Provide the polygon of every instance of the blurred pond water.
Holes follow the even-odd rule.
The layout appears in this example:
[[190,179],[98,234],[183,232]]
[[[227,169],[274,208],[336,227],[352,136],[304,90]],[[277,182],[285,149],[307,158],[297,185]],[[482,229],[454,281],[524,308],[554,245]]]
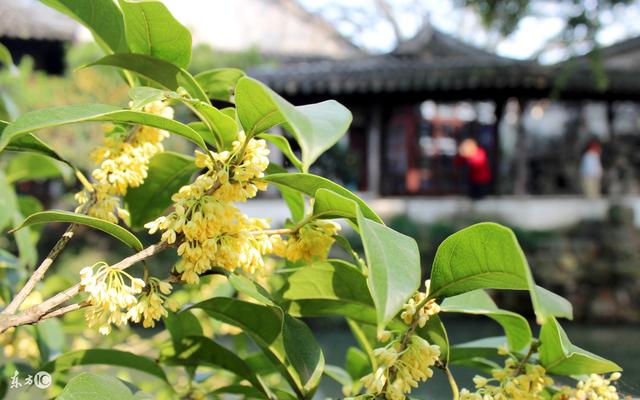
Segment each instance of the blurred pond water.
[[[569,323],[561,322],[573,344],[618,363],[624,370],[622,379],[618,385],[619,392],[636,397],[640,395],[640,326],[618,325],[593,325]],[[461,343],[488,336],[503,336],[499,326],[491,321],[474,317],[462,319],[445,317],[444,321],[451,343]],[[344,365],[344,357],[348,348],[357,345],[348,328],[337,325],[331,329],[316,325],[313,330],[325,352],[326,363],[340,366]],[[416,398],[434,400],[450,400],[451,396],[446,377],[439,371],[434,371],[434,377],[418,391],[412,393]],[[325,378],[314,399],[339,399],[343,397],[340,385],[329,379]],[[471,380],[476,373],[472,369],[454,367],[453,372],[460,388],[473,388]]]

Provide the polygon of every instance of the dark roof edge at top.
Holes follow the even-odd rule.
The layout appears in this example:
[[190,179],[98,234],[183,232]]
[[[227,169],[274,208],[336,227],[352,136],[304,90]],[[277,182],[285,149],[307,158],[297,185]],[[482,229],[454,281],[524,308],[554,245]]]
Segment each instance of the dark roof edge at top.
[[421,57],[430,52],[437,56],[450,58],[461,57],[489,59],[517,61],[517,60],[497,55],[496,53],[477,47],[435,28],[429,24],[425,24],[414,36],[413,38],[400,42],[396,48],[390,54],[395,56],[406,57]]

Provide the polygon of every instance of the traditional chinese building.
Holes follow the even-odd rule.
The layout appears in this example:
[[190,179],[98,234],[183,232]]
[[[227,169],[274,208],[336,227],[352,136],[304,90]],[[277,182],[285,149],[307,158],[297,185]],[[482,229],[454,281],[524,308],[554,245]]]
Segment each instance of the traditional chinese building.
[[0,41],[10,52],[16,63],[20,61],[24,56],[30,56],[34,62],[34,68],[45,71],[51,74],[62,74],[65,69],[65,45],[73,39],[78,26],[75,22],[36,0],[12,0],[10,1],[0,1]]
[[466,174],[454,162],[459,142],[465,138],[473,138],[487,151],[494,177],[493,194],[508,193],[560,194],[579,192],[578,163],[585,144],[595,135],[607,144],[615,142],[617,131],[625,122],[635,134],[640,133],[637,118],[622,115],[637,112],[633,103],[640,99],[640,83],[634,70],[640,65],[640,39],[635,39],[601,50],[605,68],[599,72],[591,67],[589,57],[580,57],[558,65],[544,66],[532,61],[520,61],[502,57],[467,44],[427,26],[412,39],[402,43],[391,53],[346,59],[297,63],[256,69],[251,73],[295,104],[302,104],[335,97],[354,113],[354,120],[340,160],[329,164],[346,166],[347,174],[335,176],[352,188],[383,196],[412,195],[445,195],[460,194],[466,191]]

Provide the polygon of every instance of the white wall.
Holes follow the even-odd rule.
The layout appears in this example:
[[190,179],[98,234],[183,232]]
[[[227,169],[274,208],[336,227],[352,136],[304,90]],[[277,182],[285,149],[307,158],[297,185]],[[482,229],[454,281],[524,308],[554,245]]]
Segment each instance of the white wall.
[[[406,214],[417,222],[430,223],[460,214],[469,213],[476,215],[498,218],[508,224],[525,229],[556,229],[570,226],[584,219],[604,219],[610,204],[606,199],[592,200],[570,196],[565,197],[549,196],[491,198],[474,202],[462,197],[428,198],[373,198],[366,195],[361,195],[381,217],[385,219],[400,214]],[[266,216],[272,219],[272,226],[276,227],[281,225],[289,215],[289,211],[280,199],[260,199],[239,205],[250,216]],[[640,228],[640,197],[629,197],[622,200],[623,204],[634,209],[636,226]]]

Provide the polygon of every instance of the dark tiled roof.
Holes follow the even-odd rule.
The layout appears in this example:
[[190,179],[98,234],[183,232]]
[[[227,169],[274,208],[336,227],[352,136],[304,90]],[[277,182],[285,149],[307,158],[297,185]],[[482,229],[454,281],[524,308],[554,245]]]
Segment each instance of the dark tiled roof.
[[578,97],[600,97],[604,95],[620,95],[626,97],[640,97],[640,82],[631,71],[612,69],[606,71],[609,80],[607,88],[600,87],[596,76],[588,66],[580,65],[568,70],[566,64],[550,66],[541,65],[533,61],[522,61],[502,57],[464,43],[442,32],[422,30],[414,39],[403,43],[391,53],[348,60],[330,60],[292,63],[279,66],[253,68],[249,73],[285,96],[330,96],[387,93],[446,92],[466,91],[484,96],[492,90],[499,90],[508,95],[517,95],[522,92],[537,96],[556,94]]
[[72,39],[75,31],[80,25],[70,18],[48,7],[36,0],[0,0],[0,37],[5,37],[23,39],[58,40],[66,41]]
[[492,60],[475,60],[471,63],[468,59],[448,59],[433,62],[393,56],[376,56],[353,60],[308,62],[291,64],[278,67],[264,67],[251,70],[249,74],[264,82],[278,92],[288,95],[375,93],[457,89],[503,88],[523,86],[533,88],[547,85],[548,76],[539,65],[514,61]]

